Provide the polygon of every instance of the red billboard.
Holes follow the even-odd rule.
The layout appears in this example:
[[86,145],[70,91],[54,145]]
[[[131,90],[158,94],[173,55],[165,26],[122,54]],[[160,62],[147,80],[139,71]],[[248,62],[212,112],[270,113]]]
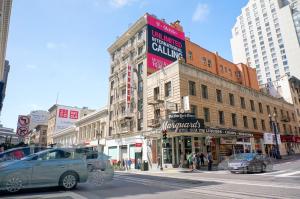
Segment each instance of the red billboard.
[[169,25],[162,21],[157,19],[151,15],[147,15],[147,25],[148,23],[147,29],[148,33],[147,34],[147,47],[148,45],[147,54],[147,59],[148,73],[154,72],[164,67],[177,60],[179,57],[186,58],[185,45],[185,37],[184,32],[182,32]]

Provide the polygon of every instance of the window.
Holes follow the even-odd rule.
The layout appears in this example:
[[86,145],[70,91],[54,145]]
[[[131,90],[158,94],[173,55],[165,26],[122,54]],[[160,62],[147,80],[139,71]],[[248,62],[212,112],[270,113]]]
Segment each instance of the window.
[[258,104],[259,106],[259,112],[262,113],[263,113],[263,110],[262,103],[259,102]]
[[209,58],[208,61],[208,67],[212,67],[212,62]]
[[208,91],[207,86],[202,84],[201,87],[202,94],[202,98],[207,99],[208,99]]
[[250,100],[250,104],[252,112],[253,111],[255,111],[255,107],[254,102],[253,100]]
[[188,51],[188,56],[191,61],[193,57],[192,56],[192,52],[190,51]]
[[142,62],[138,64],[138,74],[141,75],[143,74],[143,62]]
[[241,104],[241,108],[245,109],[246,108],[245,99],[246,98],[242,97],[240,98]]
[[218,102],[220,102],[221,104],[222,100],[222,91],[218,89],[216,89],[217,101]]
[[232,113],[232,126],[235,126],[236,128],[237,124],[237,118],[235,113]]
[[202,62],[205,66],[207,64],[207,60],[206,57],[202,57]]
[[248,123],[247,116],[243,116],[243,121],[245,129],[246,128],[248,128]]
[[157,88],[154,88],[154,98],[155,100],[159,99],[159,95],[160,91],[159,93],[159,87],[155,87]]
[[294,122],[295,120],[295,115],[296,114],[292,113],[292,118]]
[[266,130],[265,121],[263,120],[261,120],[262,131],[263,129],[265,131]]
[[210,113],[209,108],[205,108],[204,106],[203,110],[204,114],[204,121],[206,122],[210,122]]
[[165,97],[167,97],[171,96],[171,92],[172,90],[171,86],[171,82],[167,82],[165,85]]
[[270,114],[271,113],[270,108],[269,104],[268,106],[267,104],[267,113]]
[[141,47],[138,47],[138,55],[141,55],[143,51],[143,46],[139,46]]
[[189,81],[189,95],[197,96],[196,95],[196,89],[195,82],[193,81]]
[[257,124],[257,119],[256,118],[252,118],[253,123],[253,127],[254,129],[258,129]]
[[229,97],[230,105],[233,106],[235,105],[234,96],[232,93],[229,93]]
[[219,111],[219,124],[220,124],[224,125],[225,123],[224,116],[224,112],[223,111]]
[[197,106],[195,105],[191,105],[190,108],[191,109],[191,113],[193,113],[196,117],[197,115]]

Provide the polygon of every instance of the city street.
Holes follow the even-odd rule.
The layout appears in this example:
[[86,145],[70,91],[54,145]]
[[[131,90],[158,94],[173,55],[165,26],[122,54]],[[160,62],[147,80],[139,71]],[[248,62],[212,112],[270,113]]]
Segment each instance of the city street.
[[97,198],[170,198],[259,198],[299,198],[300,194],[300,160],[283,161],[279,164],[274,165],[274,172],[255,174],[232,174],[226,171],[206,171],[192,172],[181,170],[167,170],[162,172],[158,171],[152,172],[133,171],[127,172],[116,172],[114,180],[106,184],[101,187],[97,187],[92,184],[80,184],[76,190],[70,192],[66,192],[56,188],[34,189],[28,190],[15,194],[4,194],[0,195],[2,198],[27,199],[41,199],[45,198],[54,199],[61,199],[66,198],[71,199],[75,198],[82,199],[88,198],[92,199]]

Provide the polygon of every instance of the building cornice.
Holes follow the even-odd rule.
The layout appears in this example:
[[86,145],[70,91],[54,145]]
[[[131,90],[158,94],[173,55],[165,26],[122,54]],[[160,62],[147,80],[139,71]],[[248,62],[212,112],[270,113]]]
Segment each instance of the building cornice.
[[75,123],[76,126],[79,126],[84,123],[95,119],[103,118],[107,116],[108,116],[108,108],[106,107],[104,108],[103,108],[99,110],[95,111],[80,119],[76,122]]

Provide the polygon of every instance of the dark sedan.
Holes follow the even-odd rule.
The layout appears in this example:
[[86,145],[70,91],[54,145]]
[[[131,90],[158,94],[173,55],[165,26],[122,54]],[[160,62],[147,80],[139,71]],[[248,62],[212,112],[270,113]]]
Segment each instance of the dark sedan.
[[271,171],[273,168],[273,166],[270,158],[262,154],[252,153],[242,153],[238,154],[235,154],[230,157],[228,164],[228,169],[233,173],[255,173],[260,172]]

